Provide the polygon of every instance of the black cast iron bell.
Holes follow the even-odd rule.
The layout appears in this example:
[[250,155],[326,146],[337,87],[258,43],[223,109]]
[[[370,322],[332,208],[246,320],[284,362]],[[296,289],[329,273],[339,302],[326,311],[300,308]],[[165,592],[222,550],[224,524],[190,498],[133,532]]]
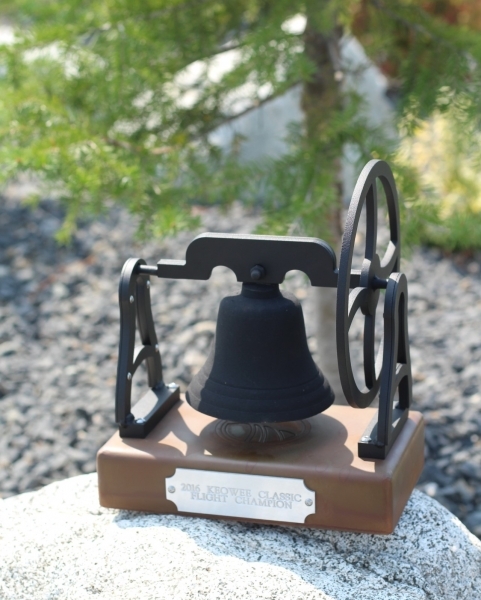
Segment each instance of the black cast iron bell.
[[243,283],[241,294],[224,298],[220,304],[215,338],[206,363],[191,382],[186,393],[187,401],[198,411],[217,418],[242,422],[278,422],[298,420],[310,417],[327,409],[334,402],[334,395],[327,381],[314,362],[308,348],[302,309],[296,297],[288,293],[281,293],[277,284]]

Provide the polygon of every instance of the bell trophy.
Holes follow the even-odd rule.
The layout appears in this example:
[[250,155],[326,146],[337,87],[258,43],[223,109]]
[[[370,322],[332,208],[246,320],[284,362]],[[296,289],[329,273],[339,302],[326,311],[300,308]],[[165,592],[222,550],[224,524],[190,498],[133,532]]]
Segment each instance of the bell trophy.
[[[334,250],[325,242],[317,238],[202,233],[186,249],[185,260],[161,260],[153,267],[141,259],[128,259],[122,271],[119,289],[121,329],[115,407],[119,430],[97,453],[100,505],[112,508],[384,534],[392,533],[422,470],[424,458],[424,432],[422,416],[410,410],[412,385],[407,324],[407,280],[400,270],[400,239],[398,199],[391,169],[384,161],[370,160],[358,179],[347,215],[338,269]],[[219,309],[216,332],[206,363],[193,379],[183,397],[175,383],[164,384],[161,359],[150,304],[150,277],[208,280],[214,266],[228,266],[243,286],[239,294],[222,299]],[[306,274],[312,286],[337,288],[336,328],[338,364],[343,391],[350,406],[334,405],[334,394],[309,353],[301,305],[295,297],[278,289],[288,271],[299,270]],[[364,318],[363,359],[365,384],[361,390],[355,379],[350,356],[349,329],[358,310]],[[390,239],[383,258],[376,253],[378,212],[377,185],[381,185],[386,197]],[[144,360],[147,368],[149,392],[131,408],[132,376]],[[354,243],[363,207],[366,215],[365,251],[361,270],[352,269]],[[375,313],[383,289],[383,335],[379,351],[375,353]],[[135,348],[136,320],[142,344]],[[378,408],[369,407],[378,398]]]

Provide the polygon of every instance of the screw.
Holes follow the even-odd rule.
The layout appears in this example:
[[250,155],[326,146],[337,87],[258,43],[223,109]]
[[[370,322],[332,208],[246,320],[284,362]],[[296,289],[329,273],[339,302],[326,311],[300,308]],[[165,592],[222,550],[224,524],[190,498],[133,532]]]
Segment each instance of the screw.
[[148,282],[147,280],[146,285],[146,287],[149,289],[151,285],[149,280]]
[[255,265],[255,266],[251,268],[250,273],[251,278],[256,281],[264,278],[266,273],[266,272],[264,267],[260,265]]
[[175,491],[175,487],[173,486],[169,486],[168,488],[168,492],[170,493],[174,493]]
[[159,352],[159,346],[157,343],[155,346],[155,351],[158,352]]
[[371,441],[371,438],[368,436],[364,436],[361,438],[361,442],[365,442],[367,443]]
[[313,504],[313,500],[310,498],[309,498],[305,500],[305,504],[308,506],[312,506]]
[[124,421],[121,425],[123,428],[130,426],[134,421],[134,416],[132,413],[128,413],[130,414],[127,414]]
[[131,304],[134,303],[134,296],[130,296],[129,300]]
[[129,373],[127,373],[127,378],[130,382],[132,379],[132,375],[129,371]]

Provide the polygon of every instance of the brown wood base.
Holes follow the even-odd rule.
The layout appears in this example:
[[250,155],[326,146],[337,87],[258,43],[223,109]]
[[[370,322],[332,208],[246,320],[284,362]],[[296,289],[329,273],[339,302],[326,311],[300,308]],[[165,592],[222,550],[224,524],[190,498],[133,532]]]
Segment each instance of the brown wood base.
[[[172,476],[178,468],[295,478],[304,480],[306,486],[316,492],[316,512],[307,517],[304,526],[381,534],[388,534],[393,531],[422,470],[424,461],[424,428],[421,413],[412,412],[386,459],[365,460],[358,457],[358,442],[373,416],[376,409],[358,410],[343,406],[333,406],[323,413],[309,419],[287,440],[266,442],[234,441],[224,434],[228,430],[217,420],[194,410],[184,401],[179,401],[145,439],[121,439],[117,432],[99,451],[97,457],[100,504],[105,507],[161,513],[180,514],[174,503],[166,499],[165,479]],[[232,520],[247,520],[237,517]],[[255,521],[276,524],[269,521]]]

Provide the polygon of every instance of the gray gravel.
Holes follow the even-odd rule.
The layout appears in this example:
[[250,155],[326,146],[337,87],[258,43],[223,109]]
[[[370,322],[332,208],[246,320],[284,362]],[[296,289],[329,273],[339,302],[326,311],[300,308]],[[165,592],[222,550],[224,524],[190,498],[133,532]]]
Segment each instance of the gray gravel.
[[[26,209],[13,195],[0,200],[0,498],[36,489],[52,481],[95,470],[95,451],[114,433],[113,407],[118,339],[117,285],[121,268],[127,258],[140,255],[151,265],[161,258],[184,258],[185,248],[196,233],[188,232],[163,242],[136,243],[134,221],[123,211],[115,208],[104,218],[82,224],[70,248],[59,248],[51,237],[61,223],[61,212],[55,201],[43,201],[37,209]],[[481,283],[479,259],[455,261],[434,250],[418,250],[403,266],[409,281],[409,322],[414,379],[415,408],[422,411],[427,423],[426,467],[418,487],[453,511],[476,535],[481,536],[481,381],[479,363],[481,356],[481,333],[478,323],[481,312]],[[213,333],[219,300],[239,286],[230,270],[217,268],[209,282],[155,280],[152,286],[153,310],[167,379],[180,382],[184,389],[205,358]],[[257,215],[235,206],[227,215],[215,209],[198,209],[203,219],[202,231],[252,231],[258,221]],[[304,303],[310,349],[316,354],[312,293],[301,274],[294,275],[286,284]],[[139,371],[135,393],[140,398],[144,383]]]

